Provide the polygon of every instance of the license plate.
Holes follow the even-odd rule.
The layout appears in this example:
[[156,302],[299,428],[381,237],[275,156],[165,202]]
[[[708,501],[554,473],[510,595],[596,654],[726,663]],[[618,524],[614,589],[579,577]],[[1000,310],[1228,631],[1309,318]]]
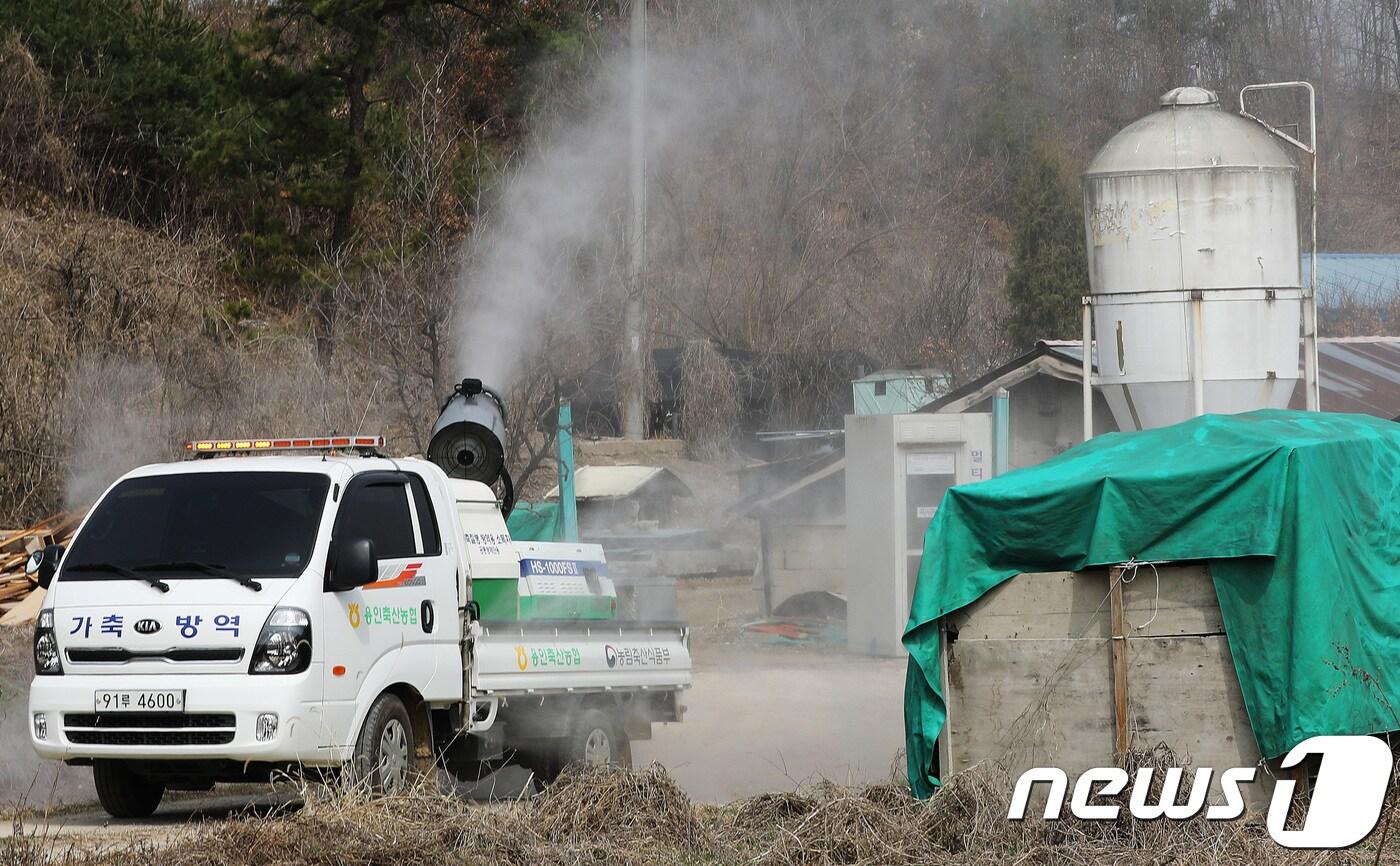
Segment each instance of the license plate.
[[185,690],[100,690],[95,692],[95,712],[184,712]]

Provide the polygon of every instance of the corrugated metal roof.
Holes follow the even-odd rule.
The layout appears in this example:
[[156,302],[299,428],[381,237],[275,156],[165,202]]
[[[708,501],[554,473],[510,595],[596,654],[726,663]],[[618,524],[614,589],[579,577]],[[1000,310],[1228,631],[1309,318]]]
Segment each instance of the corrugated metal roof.
[[[1400,338],[1343,338],[1319,340],[1319,381],[1322,410],[1359,413],[1394,419],[1400,416]],[[1306,408],[1301,383],[1292,397],[1291,408]]]
[[809,454],[747,467],[740,472],[751,477],[759,476],[760,490],[734,503],[732,509],[733,516],[744,517],[765,511],[774,505],[804,491],[813,484],[845,470],[844,449],[828,448]]
[[[1317,343],[1317,384],[1322,395],[1322,411],[1345,411],[1383,418],[1395,418],[1400,415],[1400,337],[1322,337]],[[1055,353],[1064,355],[1077,364],[1082,356],[1078,343],[1059,343],[1049,347]],[[1299,381],[1288,409],[1306,409],[1308,402]]]
[[[585,465],[577,470],[575,480],[575,495],[578,500],[620,498],[631,496],[650,483],[657,482],[674,486],[676,492],[690,496],[690,490],[674,473],[662,467],[639,465],[617,465],[613,466]],[[557,485],[546,494],[546,499],[559,499],[559,489]]]
[[928,378],[936,380],[945,379],[948,374],[944,371],[933,368],[885,368],[853,380],[855,382],[868,382],[887,381],[897,379],[905,379]]
[[[1360,413],[1392,419],[1400,415],[1400,337],[1356,337],[1352,338],[1320,338],[1318,351],[1321,406],[1324,411]],[[1079,342],[1055,341],[1040,344],[1035,352],[1023,357],[1026,364],[1038,353],[1048,351],[1076,364],[1081,363],[1082,354]],[[1293,395],[1289,408],[1305,409],[1305,396],[1300,382]]]
[[[1318,304],[1322,307],[1333,307],[1347,301],[1365,304],[1384,303],[1400,297],[1400,254],[1346,253],[1318,253]],[[1307,285],[1311,265],[1310,256],[1305,252],[1302,256],[1302,279]]]
[[[979,402],[1000,387],[1008,387],[1035,375],[1061,368],[1058,372],[1061,378],[1067,378],[1076,374],[1068,368],[1082,366],[1079,341],[1038,341],[1034,349],[917,409],[921,413],[932,413],[946,411],[965,411],[969,404]],[[958,408],[948,409],[956,404]]]

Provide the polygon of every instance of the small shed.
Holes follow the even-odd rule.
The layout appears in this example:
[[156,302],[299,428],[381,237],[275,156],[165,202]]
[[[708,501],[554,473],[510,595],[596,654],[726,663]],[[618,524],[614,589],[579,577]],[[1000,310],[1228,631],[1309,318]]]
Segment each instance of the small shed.
[[[678,497],[690,497],[692,493],[688,486],[671,471],[662,467],[641,465],[584,465],[576,471],[575,487],[580,531],[585,534],[630,526],[648,525],[659,529],[671,526],[674,513],[674,500]],[[560,493],[556,485],[546,495],[547,500],[558,501]]]
[[1016,767],[1056,765],[1072,774],[1121,759],[1130,750],[1165,743],[1196,766],[1248,766],[1277,758],[1313,735],[1365,735],[1395,730],[1400,696],[1400,634],[1390,625],[1400,619],[1400,600],[1392,590],[1400,567],[1400,537],[1391,530],[1394,490],[1400,489],[1400,424],[1363,415],[1265,410],[1233,416],[1207,415],[1165,428],[1100,436],[1045,464],[949,490],[929,527],[904,644],[912,657],[905,697],[910,780],[921,797],[931,793],[939,773],[988,759]]
[[751,466],[740,471],[740,483],[743,499],[735,506],[735,515],[757,519],[760,532],[760,556],[754,584],[757,607],[766,617],[790,597],[806,592],[821,591],[838,594],[846,592],[846,558],[844,480],[845,465],[843,448],[825,447],[813,453]]
[[852,381],[854,414],[858,415],[910,413],[931,402],[949,391],[951,387],[951,380],[946,372],[932,369],[884,369]]
[[[946,617],[940,658],[948,717],[939,738],[938,763],[943,773],[954,774],[984,760],[999,761],[1015,776],[1034,767],[1061,767],[1072,773],[1116,764],[1121,748],[1147,750],[1166,742],[1182,762],[1211,768],[1254,767],[1262,758],[1251,728],[1208,563],[1193,563],[1073,572],[1024,573],[997,586],[974,603]],[[1272,789],[1272,775],[1262,773],[1245,791],[1250,807],[1263,805]]]

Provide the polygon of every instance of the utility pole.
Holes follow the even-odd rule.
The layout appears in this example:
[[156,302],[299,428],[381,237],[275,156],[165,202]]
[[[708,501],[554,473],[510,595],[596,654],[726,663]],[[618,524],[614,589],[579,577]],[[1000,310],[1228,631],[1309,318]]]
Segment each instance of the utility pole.
[[629,273],[623,323],[622,376],[622,422],[624,439],[643,440],[645,433],[644,361],[642,339],[644,324],[642,305],[642,278],[645,262],[645,137],[644,133],[646,50],[646,0],[631,0],[630,33],[631,68],[630,119],[630,172],[631,202]]

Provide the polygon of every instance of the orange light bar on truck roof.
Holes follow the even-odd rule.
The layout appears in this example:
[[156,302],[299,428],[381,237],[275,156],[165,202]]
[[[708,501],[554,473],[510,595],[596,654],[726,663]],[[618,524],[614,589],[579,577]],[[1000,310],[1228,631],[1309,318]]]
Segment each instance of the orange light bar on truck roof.
[[265,438],[193,440],[185,443],[185,451],[191,456],[209,456],[232,453],[251,453],[261,451],[330,451],[339,450],[376,451],[384,447],[385,440],[382,435],[355,434],[350,436],[317,436],[302,438]]

